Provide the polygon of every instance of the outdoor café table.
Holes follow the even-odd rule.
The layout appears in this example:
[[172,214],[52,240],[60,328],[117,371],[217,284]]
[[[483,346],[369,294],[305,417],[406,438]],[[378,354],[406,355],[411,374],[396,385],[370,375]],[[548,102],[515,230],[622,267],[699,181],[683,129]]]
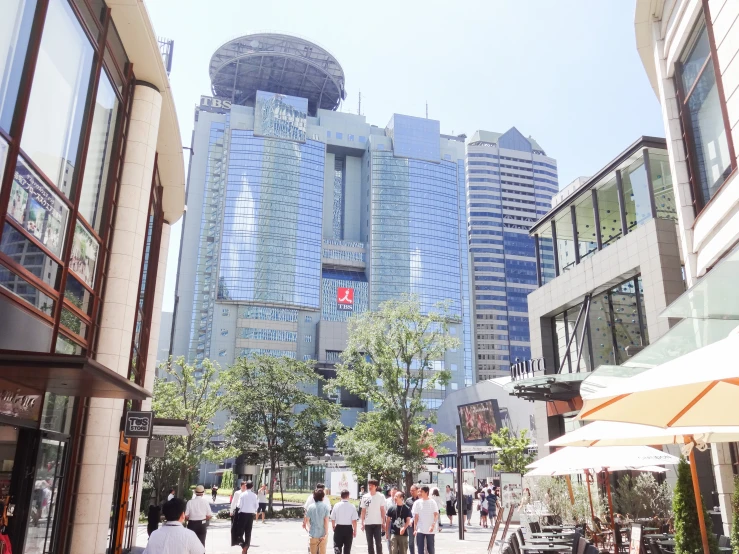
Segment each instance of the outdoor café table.
[[525,541],[525,544],[567,544],[571,546],[574,543],[572,538],[559,539],[551,538],[550,539],[544,538],[530,538]]
[[556,532],[560,532],[564,529],[563,528],[562,526],[541,526],[542,531]]
[[575,533],[531,533],[530,536],[534,538],[553,538],[557,539],[566,538],[571,538]]
[[572,552],[572,544],[525,544],[520,548],[525,552],[531,551],[538,552]]

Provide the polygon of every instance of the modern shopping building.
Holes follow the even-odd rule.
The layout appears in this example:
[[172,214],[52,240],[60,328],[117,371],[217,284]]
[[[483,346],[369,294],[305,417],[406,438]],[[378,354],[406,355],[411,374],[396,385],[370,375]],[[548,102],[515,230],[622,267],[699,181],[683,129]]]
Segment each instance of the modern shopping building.
[[[736,55],[739,48],[739,3],[728,0],[689,0],[665,2],[637,0],[635,15],[635,29],[637,48],[648,77],[661,105],[675,194],[680,243],[684,257],[685,278],[691,288],[662,314],[678,322],[664,338],[667,347],[652,362],[659,364],[724,338],[739,326],[739,297],[735,292],[739,269],[739,184],[736,154],[739,113],[739,62]],[[734,491],[734,477],[739,471],[739,447],[736,443],[710,445],[715,495],[706,498],[708,507],[720,505],[719,518],[723,526],[723,534],[728,534],[732,519],[731,498]]]
[[476,377],[480,381],[507,375],[510,364],[530,358],[530,345],[527,296],[537,285],[534,241],[528,234],[528,228],[550,209],[552,197],[559,191],[556,161],[548,156],[534,139],[525,137],[514,127],[503,134],[477,130],[466,143],[466,158],[469,247],[472,263]]
[[147,410],[150,400],[170,225],[180,217],[184,207],[184,168],[179,129],[165,68],[148,15],[141,1],[35,0],[3,1],[0,28],[0,315],[0,532],[8,535],[13,552],[90,553],[120,552],[137,533],[138,484],[148,441],[123,438],[123,416],[130,410]]
[[[441,135],[439,121],[396,114],[383,126],[370,125],[363,116],[336,111],[345,94],[345,75],[337,60],[323,48],[299,38],[273,34],[253,34],[230,41],[218,49],[211,59],[212,96],[203,96],[195,112],[187,201],[177,285],[172,354],[185,356],[193,364],[210,357],[224,368],[240,357],[260,353],[317,361],[318,370],[330,375],[347,343],[347,317],[377,307],[381,302],[408,294],[417,295],[425,311],[449,300],[450,332],[460,339],[460,347],[433,363],[451,370],[450,392],[473,382],[466,221],[464,137]],[[351,425],[364,404],[349,396],[342,398],[344,423]],[[437,409],[448,391],[437,389],[424,398],[428,409]]]

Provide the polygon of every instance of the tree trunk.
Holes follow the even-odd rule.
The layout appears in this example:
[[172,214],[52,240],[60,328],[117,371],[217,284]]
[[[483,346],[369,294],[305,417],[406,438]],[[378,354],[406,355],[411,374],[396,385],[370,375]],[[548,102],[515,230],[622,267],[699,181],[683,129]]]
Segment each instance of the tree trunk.
[[410,491],[412,484],[413,486],[413,476],[412,472],[406,470],[405,475],[405,479],[406,493],[410,495]]
[[276,466],[276,461],[274,455],[270,453],[270,458],[269,491],[269,496],[268,513],[273,516],[273,504],[274,482],[274,478]]
[[185,482],[187,478],[188,474],[186,467],[181,467],[179,472],[177,488],[177,498],[184,498],[184,492]]

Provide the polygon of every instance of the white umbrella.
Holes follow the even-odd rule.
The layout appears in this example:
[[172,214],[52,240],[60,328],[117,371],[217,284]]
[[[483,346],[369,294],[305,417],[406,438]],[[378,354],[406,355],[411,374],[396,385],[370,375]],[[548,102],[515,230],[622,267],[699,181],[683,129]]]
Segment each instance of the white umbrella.
[[685,436],[689,435],[700,441],[707,443],[716,442],[730,442],[739,441],[739,426],[727,427],[681,427],[665,428],[639,424],[604,421],[596,421],[575,430],[549,442],[546,446],[576,446],[580,447],[595,446],[660,445],[670,444],[683,445]]
[[726,408],[739,405],[739,363],[736,358],[739,351],[739,332],[733,331],[727,338],[684,355],[613,385],[583,400],[583,407],[578,415],[578,419],[637,423],[662,427],[711,426],[730,426],[739,424],[739,412]]
[[[586,469],[581,469],[577,470],[567,469],[553,470],[545,468],[535,468],[523,475],[525,477],[558,476],[576,474],[584,474],[589,471]],[[646,466],[644,467],[635,468],[619,467],[614,467],[606,468],[610,471],[615,471],[632,470],[644,472],[663,473],[667,471],[665,468],[658,466]],[[593,468],[593,473],[598,473],[605,468]]]
[[574,470],[600,468],[612,468],[634,469],[650,465],[677,464],[680,459],[665,452],[646,446],[611,446],[598,448],[576,447],[565,447],[526,466],[528,468],[540,468],[557,470],[568,469]]

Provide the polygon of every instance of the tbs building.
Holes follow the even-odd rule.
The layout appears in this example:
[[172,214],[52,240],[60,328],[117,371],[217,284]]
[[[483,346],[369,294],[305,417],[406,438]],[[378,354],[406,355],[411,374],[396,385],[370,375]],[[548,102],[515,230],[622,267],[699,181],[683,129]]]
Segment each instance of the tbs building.
[[[177,286],[172,355],[185,355],[192,364],[210,358],[227,367],[239,357],[262,353],[315,361],[329,376],[347,342],[347,320],[351,314],[376,308],[382,301],[415,294],[427,311],[440,302],[450,301],[450,332],[460,338],[460,347],[433,363],[452,372],[450,391],[474,382],[467,249],[464,138],[441,135],[439,121],[394,114],[383,128],[368,123],[364,116],[335,111],[345,95],[343,70],[333,56],[316,45],[295,37],[255,33],[229,42],[218,49],[211,61],[212,96],[204,96],[195,111],[187,202]],[[350,425],[365,406],[355,398],[344,397],[344,422]],[[428,409],[437,409],[448,391],[437,389],[424,398]]]

